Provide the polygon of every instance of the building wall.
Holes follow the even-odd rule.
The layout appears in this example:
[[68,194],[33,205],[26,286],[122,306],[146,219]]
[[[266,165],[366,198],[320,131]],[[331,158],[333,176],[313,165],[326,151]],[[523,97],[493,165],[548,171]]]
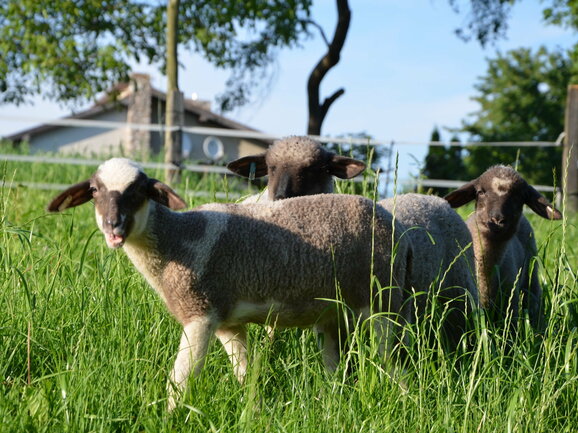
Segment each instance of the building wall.
[[[126,135],[126,128],[113,129],[90,127],[76,127],[64,126],[32,136],[29,140],[31,153],[44,152],[50,152],[66,154],[81,154],[85,156],[100,155],[117,155],[121,153],[121,144]],[[126,122],[126,111],[121,108],[117,110],[94,116],[91,120],[95,120],[119,122]]]
[[[29,139],[31,152],[56,152],[69,155],[76,154],[88,157],[92,156],[105,157],[119,155],[140,159],[142,155],[127,154],[128,149],[125,145],[130,136],[126,127],[112,129],[89,127],[58,127],[58,128],[40,133]],[[224,156],[217,162],[228,162],[240,157],[263,152],[266,148],[256,140],[227,137],[219,137],[215,135],[223,144]],[[202,135],[183,133],[183,150],[188,152],[187,160],[202,163],[213,162],[203,151],[203,142],[209,135]],[[127,108],[119,105],[118,109],[94,116],[90,119],[123,123],[127,121]],[[148,145],[152,154],[156,155],[163,152],[164,136],[164,131],[148,131],[149,136]],[[153,97],[150,112],[150,120],[152,124],[163,124],[165,103]],[[184,126],[194,127],[199,126],[208,126],[200,123],[198,117],[190,112],[185,112]]]

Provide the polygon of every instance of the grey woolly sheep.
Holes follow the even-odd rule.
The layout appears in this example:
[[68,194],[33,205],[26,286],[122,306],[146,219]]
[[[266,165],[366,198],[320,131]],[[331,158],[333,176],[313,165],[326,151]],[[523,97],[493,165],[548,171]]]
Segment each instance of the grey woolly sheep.
[[527,308],[531,324],[535,328],[540,328],[543,322],[542,291],[537,276],[537,266],[531,258],[537,254],[534,233],[530,223],[522,214],[524,204],[528,205],[535,213],[546,219],[557,220],[562,218],[562,214],[549,203],[547,199],[526,182],[511,166],[497,165],[491,167],[479,177],[452,192],[445,197],[452,207],[459,207],[473,200],[476,200],[476,209],[466,222],[473,239],[477,279],[482,307],[491,311],[496,321],[511,317],[510,328],[515,330],[519,312],[520,290],[523,294],[523,307]]
[[318,142],[306,136],[292,136],[274,142],[266,152],[256,155],[244,157],[231,162],[227,165],[228,169],[237,174],[246,177],[250,177],[252,168],[256,178],[268,175],[268,186],[262,194],[256,194],[245,199],[244,203],[260,202],[266,200],[271,201],[300,196],[333,192],[333,176],[345,179],[353,178],[365,169],[365,164],[361,161],[337,155],[327,150]]
[[405,236],[409,237],[413,246],[413,265],[411,271],[407,276],[408,282],[415,291],[422,293],[416,297],[416,306],[418,317],[422,317],[427,308],[427,301],[435,294],[442,307],[448,309],[449,315],[442,328],[444,335],[453,348],[457,345],[466,328],[465,316],[478,302],[478,295],[475,280],[474,260],[471,235],[464,221],[449,205],[444,199],[435,196],[409,193],[383,200],[377,203],[394,215],[395,219],[403,224],[406,228]]
[[[212,204],[200,206],[189,212],[178,213],[171,210],[185,207],[184,201],[169,187],[149,177],[131,160],[116,158],[103,163],[90,179],[72,186],[52,200],[48,207],[51,212],[61,211],[94,200],[97,223],[111,249],[122,247],[133,264],[163,299],[168,309],[183,326],[183,333],[169,385],[169,410],[174,408],[192,370],[195,376],[200,372],[211,335],[216,334],[232,361],[237,378],[242,382],[247,366],[246,324],[274,322],[281,327],[313,327],[324,335],[323,360],[328,369],[334,369],[339,359],[342,327],[337,304],[326,299],[342,299],[357,316],[364,317],[381,311],[374,323],[384,356],[390,352],[394,339],[405,320],[409,320],[409,306],[403,305],[406,268],[411,267],[411,243],[400,236],[402,231],[390,214],[363,197],[327,194],[295,198],[264,204]],[[383,291],[372,283],[372,274],[382,283]],[[397,244],[396,257],[392,257],[393,243]]]

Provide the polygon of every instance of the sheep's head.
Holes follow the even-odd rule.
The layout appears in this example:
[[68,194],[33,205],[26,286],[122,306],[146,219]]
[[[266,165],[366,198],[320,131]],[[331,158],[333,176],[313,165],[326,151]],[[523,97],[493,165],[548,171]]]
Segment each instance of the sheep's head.
[[323,193],[329,193],[333,191],[333,176],[345,179],[355,177],[365,169],[365,164],[361,161],[337,155],[325,149],[316,141],[304,136],[293,136],[275,142],[267,151],[262,154],[244,157],[231,162],[226,166],[233,172],[245,177],[250,177],[252,170],[255,177],[261,177],[267,174],[269,178],[268,184],[269,196],[270,200],[276,200],[299,196]]
[[171,188],[157,180],[149,178],[135,162],[123,158],[113,158],[100,165],[97,171],[90,179],[72,186],[53,199],[46,209],[51,212],[58,212],[94,200],[96,218],[99,228],[104,234],[107,244],[111,248],[118,248],[122,246],[137,226],[142,226],[146,221],[148,208],[144,205],[151,199],[174,210],[185,208],[186,204]]
[[454,209],[476,199],[476,209],[475,214],[479,229],[483,234],[491,239],[500,240],[508,240],[513,236],[517,228],[524,204],[528,205],[534,212],[546,219],[558,220],[562,218],[562,214],[544,197],[524,180],[512,167],[497,165],[490,168],[479,177],[444,197]]

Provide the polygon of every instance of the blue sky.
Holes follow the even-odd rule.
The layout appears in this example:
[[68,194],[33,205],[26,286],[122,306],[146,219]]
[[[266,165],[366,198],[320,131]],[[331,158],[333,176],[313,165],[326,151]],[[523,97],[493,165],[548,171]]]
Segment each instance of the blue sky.
[[[426,142],[434,126],[445,127],[457,126],[467,114],[478,109],[472,100],[476,79],[486,71],[486,58],[495,57],[496,52],[521,47],[556,47],[569,48],[577,39],[577,35],[561,28],[544,25],[541,18],[542,3],[530,0],[523,0],[513,8],[506,39],[483,50],[476,41],[466,43],[455,36],[454,29],[464,23],[465,15],[456,15],[445,0],[350,0],[352,21],[340,63],[326,77],[322,85],[322,98],[328,95],[341,86],[347,91],[331,108],[323,127],[323,135],[335,135],[365,131],[377,139],[405,142]],[[268,91],[260,95],[255,102],[229,114],[235,119],[268,133],[282,135],[303,134],[306,128],[307,104],[305,87],[310,70],[326,50],[320,37],[304,41],[302,48],[280,53]],[[195,92],[203,99],[211,100],[223,90],[228,73],[213,68],[199,57],[183,51],[181,55],[180,87],[187,96]],[[59,117],[70,112],[54,104],[40,100],[31,106],[0,106],[0,137],[35,124],[6,120],[2,116]],[[327,34],[331,36],[336,19],[335,2],[331,0],[315,0],[312,17],[323,26]],[[401,176],[418,172],[413,158],[423,159],[427,148],[422,145],[401,145],[396,147],[400,155]],[[134,70],[152,74],[154,87],[165,89],[165,79],[152,66],[140,65]],[[450,134],[442,132],[442,139],[448,139]]]

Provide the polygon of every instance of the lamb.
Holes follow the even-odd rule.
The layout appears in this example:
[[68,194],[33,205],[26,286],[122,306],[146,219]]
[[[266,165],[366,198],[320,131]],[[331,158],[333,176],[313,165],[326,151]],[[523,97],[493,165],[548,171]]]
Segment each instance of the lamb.
[[274,142],[266,152],[256,155],[244,157],[228,163],[227,168],[240,176],[251,177],[251,170],[255,177],[269,176],[268,187],[262,193],[248,197],[242,203],[252,203],[264,201],[271,201],[299,196],[333,192],[333,176],[345,179],[353,178],[362,172],[366,166],[362,161],[337,155],[323,148],[320,143],[306,136],[292,136]]
[[408,278],[408,283],[417,293],[415,305],[417,317],[422,317],[427,308],[427,303],[435,292],[442,308],[448,308],[448,316],[441,329],[450,348],[455,348],[466,329],[466,316],[478,303],[478,295],[474,275],[474,258],[471,246],[472,240],[469,230],[463,220],[449,205],[444,199],[436,196],[408,193],[377,202],[394,215],[395,219],[408,228],[405,235],[410,237],[414,250],[412,271]]
[[491,167],[479,177],[444,197],[454,209],[476,199],[475,211],[466,222],[473,239],[477,279],[482,307],[490,311],[491,316],[497,321],[508,320],[510,331],[515,331],[519,313],[520,291],[522,291],[522,306],[528,310],[530,322],[534,329],[539,330],[544,324],[542,301],[542,291],[537,274],[537,266],[532,258],[537,254],[534,232],[528,220],[522,214],[524,204],[528,205],[534,212],[545,219],[558,220],[562,218],[561,212],[554,208],[550,202],[524,180],[511,166],[497,165]]
[[[57,212],[94,200],[97,224],[110,248],[122,247],[133,264],[164,301],[168,309],[183,326],[183,333],[168,388],[168,407],[172,410],[185,387],[189,374],[199,375],[212,333],[220,340],[232,361],[236,377],[242,383],[247,367],[246,324],[275,322],[280,327],[313,327],[324,336],[322,351],[324,363],[329,370],[335,369],[339,359],[343,328],[336,303],[327,299],[342,299],[355,314],[362,318],[377,312],[374,323],[383,354],[387,357],[404,322],[410,319],[408,306],[403,304],[403,289],[407,269],[411,266],[411,244],[401,236],[402,229],[395,224],[390,214],[363,197],[346,195],[326,194],[288,199],[265,204],[207,204],[184,213],[174,212],[187,205],[169,186],[147,176],[135,162],[122,158],[115,158],[104,162],[90,179],[72,186],[53,199],[46,209]],[[371,280],[373,274],[382,285],[382,290]],[[395,244],[396,255],[391,255]]]

